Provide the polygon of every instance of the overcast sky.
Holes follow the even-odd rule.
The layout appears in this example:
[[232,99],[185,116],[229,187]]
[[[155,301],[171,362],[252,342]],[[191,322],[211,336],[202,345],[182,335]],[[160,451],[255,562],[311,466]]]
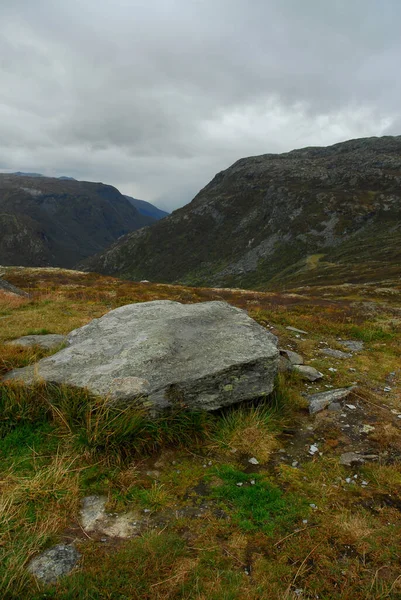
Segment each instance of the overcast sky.
[[401,133],[401,0],[0,0],[0,170],[38,171],[47,175],[65,175],[113,184],[123,192],[171,210],[186,203],[216,174],[241,157],[272,152],[281,152],[309,145],[326,145],[350,138]]

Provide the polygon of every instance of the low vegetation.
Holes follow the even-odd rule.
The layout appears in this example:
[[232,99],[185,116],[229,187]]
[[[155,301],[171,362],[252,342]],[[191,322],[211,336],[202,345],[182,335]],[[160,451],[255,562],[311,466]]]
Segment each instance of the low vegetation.
[[[274,395],[265,402],[246,404],[214,415],[177,413],[151,420],[137,407],[112,407],[82,391],[71,388],[39,385],[29,389],[15,384],[0,383],[0,596],[5,599],[60,600],[134,599],[149,600],[335,599],[346,600],[401,598],[400,552],[401,534],[401,421],[400,368],[401,318],[398,287],[383,296],[382,288],[354,286],[293,290],[283,294],[132,283],[89,274],[47,269],[8,269],[7,280],[31,293],[30,299],[0,295],[0,374],[35,362],[47,352],[5,345],[7,340],[34,332],[66,333],[120,305],[164,298],[188,303],[222,299],[247,310],[256,320],[279,336],[281,346],[295,350],[325,375],[322,384],[306,384],[293,374],[280,374]],[[81,498],[96,494],[108,496],[108,510],[118,513],[133,510],[147,517],[147,527],[133,539],[101,538],[83,531],[79,517]],[[54,586],[42,586],[25,569],[30,559],[43,549],[61,541],[74,542],[82,555],[78,568]],[[341,428],[328,412],[309,418],[303,394],[356,383],[359,387],[351,401],[357,408],[349,429]],[[323,355],[321,348],[343,349],[340,338],[364,341],[365,349],[345,361]],[[377,455],[378,459],[351,469],[341,465],[338,457],[350,447]],[[309,332],[298,337],[285,328],[290,325]],[[366,422],[374,428],[368,435],[357,433]],[[313,442],[320,448],[315,455],[308,453]]]

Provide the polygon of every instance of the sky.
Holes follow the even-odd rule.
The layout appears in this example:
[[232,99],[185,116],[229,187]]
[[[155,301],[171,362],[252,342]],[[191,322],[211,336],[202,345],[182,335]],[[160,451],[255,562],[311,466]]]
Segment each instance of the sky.
[[152,202],[169,211],[185,204],[219,172],[244,156],[281,152],[312,145],[328,145],[351,138],[401,134],[401,1],[395,0],[0,0],[0,171],[35,171],[51,176],[69,175],[78,179],[110,183],[123,193]]

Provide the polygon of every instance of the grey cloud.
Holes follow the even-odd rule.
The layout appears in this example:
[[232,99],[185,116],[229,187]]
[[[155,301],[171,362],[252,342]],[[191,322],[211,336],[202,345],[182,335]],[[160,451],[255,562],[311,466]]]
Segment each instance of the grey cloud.
[[3,0],[0,7],[0,140],[0,164],[10,169],[31,170],[104,181],[118,186],[123,192],[157,202],[169,210],[188,201],[214,174],[244,155],[284,151],[311,144],[324,145],[352,137],[398,133],[401,124],[399,102],[401,87],[398,76],[401,53],[399,30],[401,6],[397,0],[336,0],[251,0],[71,0],[62,3],[51,0]]

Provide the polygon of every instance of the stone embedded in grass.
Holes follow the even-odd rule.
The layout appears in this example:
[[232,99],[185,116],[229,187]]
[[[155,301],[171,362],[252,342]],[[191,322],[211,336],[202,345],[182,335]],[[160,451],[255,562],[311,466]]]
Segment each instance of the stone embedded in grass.
[[347,453],[343,453],[340,457],[340,464],[344,466],[348,466],[350,467],[355,465],[362,464],[365,462],[363,457],[354,452],[345,452]]
[[48,334],[44,335],[29,335],[21,337],[17,339],[6,342],[4,343],[8,345],[30,347],[38,346],[44,349],[53,349],[58,347],[67,342],[67,336],[63,335],[55,334]]
[[341,343],[341,344],[353,352],[357,352],[361,351],[364,347],[364,342],[362,341],[347,340],[339,342]]
[[287,326],[286,329],[293,332],[300,334],[308,335],[307,334],[307,332],[291,326]]
[[[308,396],[307,399],[309,403],[309,413],[312,414],[318,413],[326,408],[331,404],[339,401],[344,399],[349,396],[353,389],[354,388],[341,388],[339,389],[331,390],[326,392],[318,393]],[[337,410],[337,407],[334,408]]]
[[152,415],[164,409],[181,408],[211,411],[243,401],[267,396],[273,391],[279,355],[275,337],[252,319],[243,311],[223,302],[209,302],[187,305],[171,301],[154,301],[123,306],[70,333],[67,339],[68,347],[30,367],[14,370],[5,377],[31,384],[39,380],[87,389],[94,394],[114,400],[139,402],[147,407]]
[[280,349],[280,354],[288,359],[289,363],[292,365],[300,365],[304,364],[304,360],[302,356],[299,354],[293,351],[284,349]]
[[325,348],[320,350],[320,352],[328,356],[339,359],[352,358],[352,354],[350,353],[344,352],[340,350],[337,350],[329,348]]
[[316,369],[312,367],[304,365],[295,365],[294,364],[293,369],[294,370],[300,374],[303,379],[310,381],[315,381],[320,379],[323,378],[323,374]]
[[253,465],[258,465],[259,463],[259,461],[254,457],[253,457],[249,459],[248,462]]
[[77,564],[81,556],[80,554],[72,544],[59,544],[45,551],[40,555],[32,559],[28,565],[28,571],[32,574],[44,584],[49,584],[56,583],[59,578],[68,574]]
[[[112,538],[119,538],[124,539],[133,537],[141,533],[143,529],[147,527],[147,523],[139,513],[131,511],[124,513],[115,513],[111,514],[106,511],[107,497],[94,495],[86,497],[82,500],[82,506],[80,515],[82,526],[85,532],[94,532],[108,536]],[[143,512],[150,512],[146,508]]]

